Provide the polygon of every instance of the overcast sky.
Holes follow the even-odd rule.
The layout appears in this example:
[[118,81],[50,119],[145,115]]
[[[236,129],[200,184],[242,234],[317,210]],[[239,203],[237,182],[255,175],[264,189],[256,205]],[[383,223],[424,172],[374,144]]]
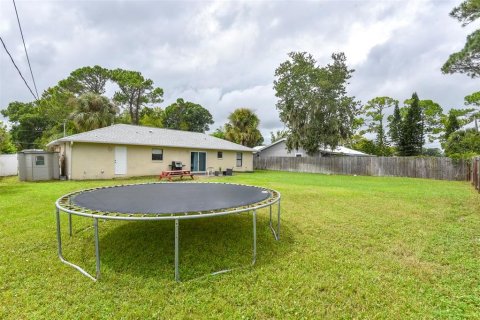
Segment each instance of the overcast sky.
[[[283,128],[275,106],[276,100],[273,89],[274,71],[279,64],[287,59],[287,52],[304,51],[311,53],[321,66],[329,63],[332,52],[345,51],[348,64],[356,70],[347,91],[363,102],[377,96],[390,96],[401,101],[408,99],[415,90],[421,99],[431,99],[440,103],[445,110],[462,107],[464,96],[480,89],[478,81],[463,75],[443,75],[440,69],[449,54],[462,48],[466,37],[478,25],[464,28],[447,14],[462,1],[339,1],[257,1],[241,2],[89,1],[16,1],[34,74],[39,92],[55,84],[76,68],[98,64],[107,68],[121,68],[139,71],[165,90],[163,108],[179,97],[201,104],[210,111],[215,120],[214,129],[222,125],[230,112],[239,107],[253,108],[260,117],[262,134],[269,141],[269,132]],[[25,77],[31,81],[12,2],[8,0],[0,0],[0,34]],[[31,101],[32,97],[4,51],[0,55],[0,109],[4,108],[12,101]]]

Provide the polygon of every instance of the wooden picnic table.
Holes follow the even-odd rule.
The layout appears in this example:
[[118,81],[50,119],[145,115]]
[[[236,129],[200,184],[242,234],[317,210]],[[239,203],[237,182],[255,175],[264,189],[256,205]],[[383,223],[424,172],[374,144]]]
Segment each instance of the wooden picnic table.
[[183,179],[184,176],[190,176],[194,181],[194,176],[191,172],[190,170],[170,170],[166,171],[162,171],[162,172],[159,177],[159,180],[162,180],[162,178],[166,178],[170,181],[172,181],[172,177],[180,177],[180,179]]

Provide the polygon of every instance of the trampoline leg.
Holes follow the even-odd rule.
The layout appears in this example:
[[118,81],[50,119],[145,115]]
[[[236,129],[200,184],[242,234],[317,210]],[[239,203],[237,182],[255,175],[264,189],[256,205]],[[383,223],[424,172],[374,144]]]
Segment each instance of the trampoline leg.
[[274,228],[272,218],[272,205],[270,205],[270,217],[269,226],[276,240],[279,240],[280,236],[280,200],[278,203],[277,223],[276,229]]
[[280,238],[280,227],[281,219],[280,221],[281,209],[281,202],[279,199],[278,204],[278,213],[277,213],[278,215],[277,220],[278,218],[277,223],[277,231],[276,240],[279,240]]
[[180,281],[179,268],[179,220],[177,219],[175,219],[175,281],[179,282]]
[[253,257],[252,264],[253,266],[256,262],[257,250],[257,242],[256,225],[256,210],[253,210],[253,248]]
[[98,226],[98,220],[96,217],[94,220],[94,228],[95,246],[96,266],[96,279],[99,279],[100,277],[100,256],[99,245]]
[[59,210],[60,209],[56,208],[56,218],[57,234],[58,252],[58,254],[59,258],[63,261],[62,244],[61,235],[60,216]]
[[272,226],[272,205],[270,205],[269,208],[269,215],[270,213],[269,218],[270,216],[269,220],[269,224],[271,228]]
[[[57,233],[58,251],[58,255],[61,262],[66,264],[76,269],[84,275],[94,281],[98,280],[83,269],[77,265],[74,264],[68,261],[63,257],[62,247],[61,230],[60,215],[60,211],[57,207],[56,210],[56,215]],[[99,273],[96,275],[99,276]]]
[[69,229],[69,234],[71,238],[72,236],[72,214],[70,213],[68,213]]

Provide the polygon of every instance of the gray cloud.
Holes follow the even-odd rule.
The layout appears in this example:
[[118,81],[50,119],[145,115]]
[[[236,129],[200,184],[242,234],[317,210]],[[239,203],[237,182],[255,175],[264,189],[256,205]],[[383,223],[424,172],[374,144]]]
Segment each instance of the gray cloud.
[[[445,109],[463,106],[463,96],[479,89],[477,82],[462,75],[441,75],[440,67],[449,54],[461,47],[469,30],[464,29],[447,14],[459,1],[430,1],[389,1],[249,2],[79,1],[57,2],[17,2],[39,91],[51,87],[78,67],[97,64],[110,68],[123,68],[140,71],[165,90],[165,106],[180,97],[202,104],[210,110],[216,122],[212,129],[222,125],[236,107],[250,107],[256,110],[261,120],[262,133],[268,139],[268,132],[283,128],[275,108],[276,99],[272,87],[275,68],[287,58],[286,54],[291,51],[306,51],[312,53],[321,65],[327,63],[333,51],[345,51],[349,62],[356,70],[348,91],[364,102],[378,95],[387,95],[403,101],[416,90],[421,98],[437,100]],[[1,1],[0,6],[0,32],[27,79],[28,70],[11,2]],[[28,101],[32,98],[4,53],[0,57],[0,108],[5,108],[11,100]]]

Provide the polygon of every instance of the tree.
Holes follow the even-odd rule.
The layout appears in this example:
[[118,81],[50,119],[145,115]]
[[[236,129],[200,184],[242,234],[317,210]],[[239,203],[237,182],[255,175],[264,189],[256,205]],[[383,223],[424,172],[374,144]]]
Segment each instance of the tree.
[[420,100],[419,105],[421,109],[422,121],[422,140],[425,141],[433,142],[439,139],[443,130],[441,119],[443,115],[443,108],[437,103],[431,100]]
[[116,113],[117,109],[110,101],[107,97],[91,93],[86,93],[71,101],[74,107],[74,111],[71,115],[76,128],[79,132],[83,132],[104,127],[112,124]]
[[59,84],[60,87],[69,91],[74,94],[79,95],[87,93],[94,93],[100,95],[105,94],[105,86],[110,77],[110,71],[102,67],[96,65],[92,67],[87,66],[77,69],[70,73],[70,76],[66,79],[60,81]]
[[31,103],[15,102],[10,103],[8,107],[0,112],[8,118],[12,125],[10,132],[12,139],[19,150],[35,148],[43,148],[49,142],[54,139],[59,138],[58,133],[62,132],[63,122],[62,110],[71,110],[67,105],[60,103],[53,103],[49,99],[56,100],[51,97],[52,87],[43,93],[41,99]]
[[116,69],[111,72],[111,79],[119,86],[119,91],[115,92],[113,100],[128,110],[132,124],[138,125],[140,121],[140,113],[142,108],[148,104],[163,103],[163,89],[153,87],[153,81],[149,79],[145,79],[140,72],[118,69]]
[[390,140],[394,146],[398,148],[400,144],[401,138],[400,140],[401,135],[402,125],[403,124],[402,119],[403,121],[402,116],[398,104],[396,104],[394,108],[394,110],[393,115],[389,116],[388,119],[389,134]]
[[475,92],[470,95],[469,95],[464,98],[465,101],[465,105],[471,105],[475,108],[473,109],[468,109],[470,110],[469,115],[469,121],[473,120],[474,121],[477,132],[479,131],[478,119],[480,118],[480,90],[479,92]]
[[0,154],[4,154],[15,153],[16,149],[12,141],[11,136],[7,129],[5,125],[0,121]]
[[324,67],[318,67],[315,60],[311,55],[304,52],[290,52],[288,60],[280,64],[275,73],[274,87],[278,101],[276,106],[280,113],[280,118],[290,133],[286,143],[289,150],[303,148],[310,155],[315,154],[320,147],[330,148],[334,149],[341,143],[350,138],[353,133],[353,126],[359,103],[352,97],[347,96],[346,91],[347,82],[354,70],[348,68],[346,64],[346,56],[342,53],[331,54],[333,62]]
[[452,110],[450,110],[448,116],[445,126],[444,140],[447,141],[451,134],[455,132],[460,129],[461,126],[455,113],[452,108]]
[[287,138],[289,133],[288,130],[278,130],[275,132],[270,132],[271,142],[272,143],[273,143],[281,139],[286,138]]
[[264,140],[258,128],[260,121],[256,114],[251,110],[247,108],[238,108],[231,113],[228,118],[230,122],[225,125],[225,139],[248,147],[253,147],[261,144]]
[[423,139],[422,120],[422,114],[421,109],[419,105],[419,100],[417,94],[413,93],[410,105],[407,108],[407,112],[405,118],[402,122],[399,147],[399,154],[403,156],[413,156],[420,155],[422,151],[422,147],[424,143]]
[[422,153],[424,156],[435,157],[442,157],[443,155],[441,149],[437,148],[424,148],[422,152]]
[[163,109],[159,107],[149,108],[150,107],[146,107],[142,109],[140,116],[140,125],[147,126],[162,128],[164,127],[163,124],[165,113]]
[[124,109],[124,110],[119,112],[115,117],[115,120],[114,120],[116,124],[131,124],[132,122],[130,115],[130,113],[128,110]]
[[[468,35],[464,48],[458,52],[451,54],[448,59],[442,67],[442,72],[446,74],[459,73],[463,73],[473,78],[480,76],[480,30],[476,30],[472,34]],[[463,27],[474,21],[480,16],[480,2],[477,0],[466,0],[452,10],[450,14],[453,18],[455,18],[462,23]]]
[[476,0],[467,0],[462,3],[457,7],[456,7],[451,11],[450,15],[458,20],[462,22],[462,26],[465,26],[480,17],[480,3]]
[[358,134],[353,136],[348,143],[344,144],[349,148],[359,151],[363,152],[370,155],[385,156],[392,156],[396,149],[390,146],[386,146],[381,150],[378,145],[375,141],[368,139],[362,135]]
[[386,155],[390,153],[386,135],[385,125],[384,124],[385,110],[394,107],[398,107],[398,101],[389,97],[376,97],[367,102],[367,104],[362,108],[362,112],[365,118],[365,123],[367,124],[367,128],[366,132],[374,133],[376,136],[376,143],[378,151],[375,155]]
[[27,103],[19,102],[11,102],[6,109],[1,110],[0,112],[3,116],[8,118],[12,125],[10,132],[14,143],[18,150],[37,148],[41,147],[39,141],[46,130],[52,126],[52,120],[46,117],[42,114],[37,106],[36,102]]
[[59,86],[54,86],[44,91],[41,97],[37,102],[38,112],[51,121],[50,122],[49,126],[44,130],[40,139],[38,139],[39,147],[43,147],[50,142],[56,139],[58,139],[66,135],[70,135],[77,132],[74,124],[70,116],[73,111],[74,106],[71,100],[75,99],[75,95],[71,92]]
[[164,122],[165,128],[197,132],[204,132],[209,130],[209,125],[213,124],[213,118],[209,111],[198,104],[192,103],[179,98],[175,103],[173,103],[165,109]]
[[376,155],[378,152],[378,148],[374,141],[366,138],[364,136],[360,135],[356,135],[351,138],[350,142],[346,144],[347,147],[355,150],[363,152],[370,155]]
[[445,145],[445,154],[450,157],[462,157],[462,155],[468,157],[475,155],[480,155],[480,133],[473,129],[467,129],[458,131],[451,134]]
[[211,135],[211,136],[222,139],[225,139],[225,132],[224,127],[220,127],[216,129]]
[[[419,105],[421,113],[421,140],[425,143],[428,139],[429,143],[439,139],[444,127],[442,124],[443,109],[439,104],[431,100],[419,100]],[[412,102],[412,99],[407,99],[404,103],[405,114],[409,107]]]

